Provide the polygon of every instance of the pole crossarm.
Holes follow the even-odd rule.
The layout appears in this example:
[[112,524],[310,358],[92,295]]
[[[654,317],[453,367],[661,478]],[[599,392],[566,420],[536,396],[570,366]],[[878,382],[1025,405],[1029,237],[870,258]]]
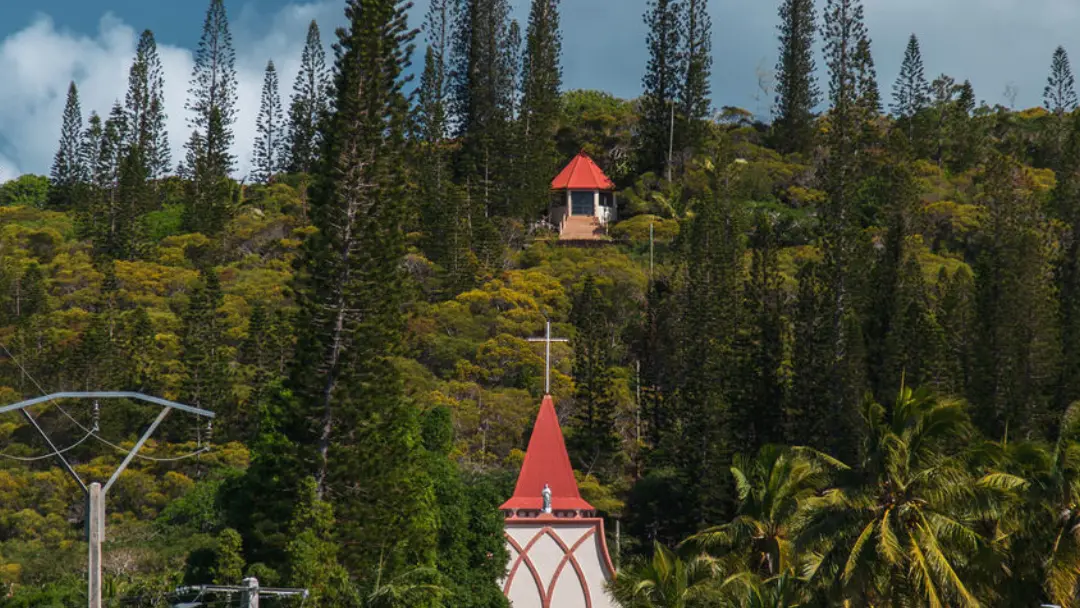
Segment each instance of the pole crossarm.
[[[7,405],[0,407],[0,413],[18,411],[40,435],[70,475],[79,485],[87,497],[88,580],[87,585],[89,608],[102,608],[102,545],[105,534],[105,499],[108,492],[171,411],[177,410],[212,419],[216,415],[210,411],[135,392],[121,391],[100,391],[96,392],[59,392]],[[130,451],[103,487],[98,481],[88,485],[67,460],[31,414],[28,408],[37,404],[55,401],[62,399],[127,399],[155,404],[163,408]],[[92,430],[88,430],[88,436],[96,437],[97,425]],[[84,429],[77,420],[68,415],[71,420]],[[252,605],[257,607],[257,594]]]
[[130,399],[143,401],[201,416],[211,418],[215,417],[214,412],[156,397],[149,396],[141,393],[122,391],[108,391],[104,392],[60,392],[18,402],[0,407],[0,413],[18,410],[38,404],[61,399]]

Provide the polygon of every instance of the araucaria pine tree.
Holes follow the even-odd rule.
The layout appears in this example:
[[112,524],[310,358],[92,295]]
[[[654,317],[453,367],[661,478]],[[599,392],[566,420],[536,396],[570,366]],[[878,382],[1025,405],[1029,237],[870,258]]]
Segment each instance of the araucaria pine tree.
[[639,168],[643,171],[661,172],[667,169],[670,176],[670,159],[672,144],[672,128],[675,106],[680,96],[681,79],[684,72],[680,41],[679,6],[676,0],[650,0],[644,19],[649,31],[646,40],[649,51],[649,57],[642,83],[644,91],[641,100],[640,151]]
[[403,226],[407,208],[406,139],[409,105],[403,90],[414,33],[407,26],[407,2],[395,0],[349,0],[346,10],[348,26],[340,30],[335,75],[336,109],[323,132],[325,156],[311,194],[311,220],[317,231],[307,240],[296,285],[300,308],[298,345],[289,383],[296,400],[295,417],[288,428],[298,446],[307,446],[301,460],[317,480],[318,494],[331,502],[339,516],[336,536],[345,549],[340,559],[364,589],[372,585],[379,574],[389,578],[406,567],[433,565],[436,522],[430,484],[423,469],[417,408],[404,397],[402,380],[393,362],[402,341],[406,288],[402,262],[406,252]]
[[1066,50],[1062,46],[1058,46],[1053,55],[1049,77],[1044,92],[1044,104],[1047,109],[1058,116],[1074,110],[1077,106],[1077,96],[1074,77]]
[[778,148],[785,152],[808,153],[814,144],[814,107],[818,104],[820,93],[817,86],[815,74],[814,44],[816,29],[814,0],[783,0],[779,8],[780,55],[776,68],[776,104],[774,110],[773,136]]
[[131,132],[125,108],[117,101],[103,127],[98,117],[93,115],[83,143],[84,157],[91,172],[80,220],[81,229],[92,242],[95,255],[111,259],[132,260],[139,254],[143,241],[142,218],[150,199],[145,164],[138,147],[129,145]]
[[909,39],[899,75],[893,86],[893,97],[892,112],[899,119],[908,122],[908,128],[909,138],[914,134],[914,120],[917,114],[926,109],[930,102],[929,88],[925,76],[918,38],[913,33]]
[[229,217],[232,189],[229,179],[235,160],[231,150],[234,136],[232,130],[236,115],[236,90],[235,55],[223,0],[211,0],[207,13],[201,40],[195,54],[195,64],[186,109],[193,114],[189,121],[194,133],[187,145],[186,169],[191,179],[184,216],[184,225],[190,230],[207,234],[217,234],[223,231]]
[[51,172],[51,188],[49,200],[50,206],[58,208],[67,208],[73,205],[77,187],[87,179],[87,172],[80,151],[80,143],[82,135],[82,117],[77,88],[74,82],[70,82],[64,111],[58,150],[55,156]]
[[329,113],[329,75],[326,64],[326,57],[317,23],[313,20],[309,26],[306,43],[301,58],[301,66],[295,82],[289,113],[288,138],[288,170],[293,172],[311,173],[318,156],[320,141],[319,123]]
[[159,179],[169,171],[171,160],[166,123],[163,71],[154,36],[149,29],[142,33],[136,49],[136,55],[129,73],[129,86],[125,102],[129,132],[129,147],[138,147],[149,179]]
[[732,176],[724,173],[738,169],[730,166],[715,173],[711,182],[712,199],[701,205],[689,228],[684,256],[685,284],[680,293],[682,316],[679,336],[683,341],[679,374],[683,381],[673,400],[673,408],[679,422],[661,444],[690,493],[687,518],[691,525],[718,520],[733,506],[733,493],[729,485],[708,474],[712,468],[728,468],[735,451],[748,441],[753,409],[734,408],[739,387],[731,370],[736,369],[735,346],[742,325],[745,241],[741,214],[725,184]]
[[1075,110],[1077,106],[1077,96],[1074,77],[1065,48],[1058,46],[1054,53],[1047,85],[1044,90],[1044,105],[1052,113],[1049,124],[1044,133],[1045,145],[1046,165],[1055,170],[1060,170],[1060,162],[1062,151],[1069,129],[1065,115]]
[[712,29],[708,0],[684,0],[681,8],[680,25],[682,32],[684,62],[682,67],[684,71],[682,84],[679,90],[679,112],[682,123],[681,132],[680,152],[683,157],[680,164],[684,164],[699,148],[705,135],[705,121],[708,117],[710,109],[710,85],[712,62]]
[[573,302],[571,318],[575,328],[573,373],[575,384],[574,400],[576,409],[567,444],[576,468],[597,473],[604,479],[615,472],[614,466],[619,449],[619,437],[615,429],[617,405],[615,381],[613,375],[612,337],[611,314],[593,276],[588,275]]
[[256,127],[257,134],[254,146],[253,159],[253,179],[260,183],[268,183],[283,167],[284,146],[282,106],[280,97],[278,76],[272,60],[266,65],[260,110],[257,118]]
[[453,27],[453,58],[450,76],[451,107],[461,144],[458,160],[458,173],[471,198],[483,212],[493,215],[505,215],[509,185],[506,181],[509,161],[513,156],[514,141],[511,131],[512,109],[515,103],[513,86],[516,68],[511,59],[509,6],[507,0],[458,0]]
[[1060,353],[1057,300],[1053,296],[1050,245],[1045,237],[1049,229],[1047,219],[1041,212],[1032,177],[1011,158],[991,152],[982,177],[980,201],[986,210],[980,252],[974,264],[976,320],[972,385],[969,397],[973,406],[973,417],[988,437],[1021,436],[1049,429],[1060,417],[1049,410],[1048,389],[1056,379]]
[[533,215],[545,208],[548,200],[550,180],[557,170],[558,156],[555,144],[555,134],[561,110],[560,90],[562,73],[560,62],[561,56],[561,39],[558,0],[533,0],[527,30],[522,81],[522,98],[519,125],[521,140],[520,203],[524,219],[532,219]]
[[1056,275],[1061,311],[1062,362],[1056,406],[1063,409],[1080,398],[1080,116],[1074,116],[1069,134],[1065,144],[1062,162],[1052,200],[1057,214],[1068,226],[1063,245],[1063,251],[1057,263]]
[[[806,288],[803,306],[812,307],[825,318],[815,339],[824,350],[811,352],[803,360],[810,368],[796,370],[796,377],[801,387],[828,390],[827,394],[808,394],[796,386],[796,392],[808,407],[802,413],[808,423],[827,414],[834,429],[842,429],[855,418],[861,393],[857,380],[848,374],[860,368],[859,349],[862,338],[857,329],[859,322],[855,308],[854,287],[859,237],[859,221],[856,217],[860,151],[865,142],[868,114],[875,106],[872,63],[860,0],[828,0],[825,12],[826,61],[830,76],[830,129],[827,141],[828,154],[823,171],[823,184],[827,199],[821,211],[822,223],[821,245],[824,253],[824,266],[814,271],[814,278],[822,281],[819,289]],[[817,433],[815,439],[827,442],[813,447],[831,450],[833,454],[851,455],[855,444],[844,432],[834,430],[830,433]],[[810,376],[824,372],[828,374],[826,382],[819,383]],[[831,411],[814,411],[813,404],[827,404]]]
[[182,350],[183,377],[181,393],[186,403],[212,410],[223,416],[226,429],[234,422],[232,412],[221,408],[229,403],[229,374],[228,359],[225,354],[224,327],[220,309],[223,303],[223,297],[219,275],[213,268],[202,268],[199,280],[190,294],[188,305],[181,315],[183,330],[181,342]]
[[452,183],[447,142],[447,126],[448,64],[450,41],[450,0],[433,0],[430,5],[425,28],[427,46],[424,68],[418,93],[415,120],[416,136],[419,141],[418,158],[422,169],[418,176],[420,195],[419,218],[423,236],[421,246],[426,256],[446,272],[448,293],[456,293],[469,286],[473,278],[475,262],[471,249],[471,229],[473,212],[460,188]]

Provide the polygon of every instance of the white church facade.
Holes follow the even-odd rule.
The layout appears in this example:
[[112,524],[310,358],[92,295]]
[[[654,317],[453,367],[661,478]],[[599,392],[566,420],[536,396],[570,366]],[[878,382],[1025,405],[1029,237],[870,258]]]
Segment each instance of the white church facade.
[[603,519],[596,516],[595,508],[580,497],[552,398],[549,394],[543,399],[513,496],[500,507],[505,517],[505,534],[510,556],[506,578],[502,582],[503,591],[513,608],[619,608],[607,592],[605,585],[615,577],[615,571],[607,549]]

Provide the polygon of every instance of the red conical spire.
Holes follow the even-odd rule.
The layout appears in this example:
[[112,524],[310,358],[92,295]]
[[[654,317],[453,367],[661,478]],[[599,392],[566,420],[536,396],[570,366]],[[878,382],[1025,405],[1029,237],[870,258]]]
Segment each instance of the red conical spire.
[[542,491],[546,483],[552,492],[552,511],[595,511],[594,507],[581,498],[551,396],[547,394],[542,401],[513,497],[501,506],[500,510],[541,510],[543,505]]

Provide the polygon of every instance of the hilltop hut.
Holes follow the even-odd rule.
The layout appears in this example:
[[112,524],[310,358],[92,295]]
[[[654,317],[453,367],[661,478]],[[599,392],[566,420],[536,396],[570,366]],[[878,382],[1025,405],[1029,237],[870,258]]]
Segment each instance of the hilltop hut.
[[605,240],[606,226],[617,221],[617,211],[615,195],[615,185],[586,153],[580,152],[553,180],[551,186],[553,194],[549,217],[554,225],[558,227],[560,241]]

